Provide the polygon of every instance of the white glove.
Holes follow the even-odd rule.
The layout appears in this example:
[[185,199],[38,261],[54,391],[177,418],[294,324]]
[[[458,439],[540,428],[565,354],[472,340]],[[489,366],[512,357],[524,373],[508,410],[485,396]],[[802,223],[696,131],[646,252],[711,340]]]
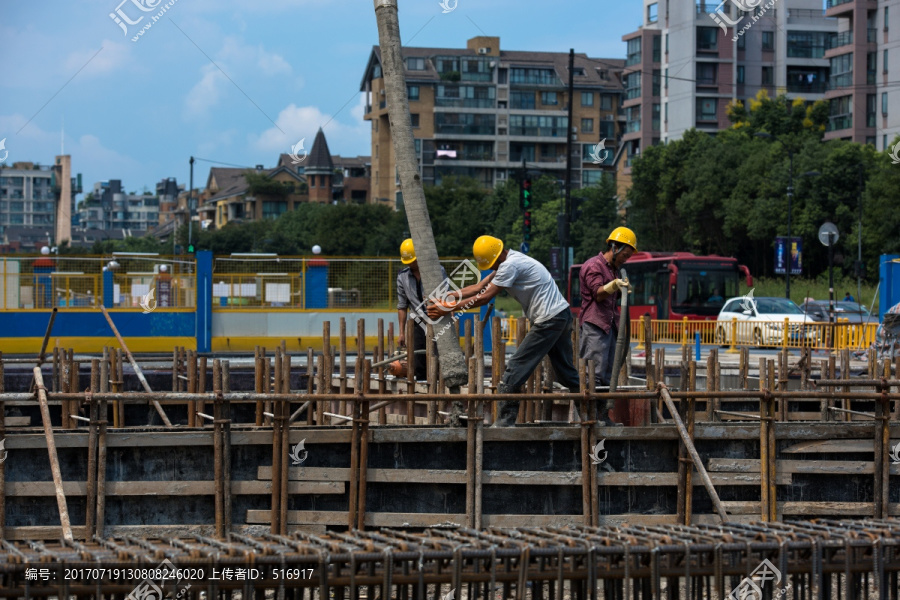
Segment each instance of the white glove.
[[615,279],[602,287],[604,292],[611,295],[615,293],[616,291],[623,290],[627,291],[630,286],[629,281],[622,279]]

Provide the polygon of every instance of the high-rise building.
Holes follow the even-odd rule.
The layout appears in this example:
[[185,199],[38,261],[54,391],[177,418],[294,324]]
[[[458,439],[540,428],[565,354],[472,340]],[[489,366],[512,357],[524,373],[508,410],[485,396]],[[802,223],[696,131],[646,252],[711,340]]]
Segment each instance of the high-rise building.
[[826,139],[842,138],[875,145],[878,150],[886,150],[900,131],[900,91],[897,86],[900,73],[900,0],[826,0],[826,14],[838,23],[837,34],[825,54],[830,64],[830,79],[826,96],[830,104],[830,117]]
[[624,75],[626,125],[623,140],[627,166],[643,147],[663,141],[680,138],[690,128],[713,131],[730,127],[726,107],[731,100],[747,101],[763,89],[772,97],[782,94],[811,101],[825,99],[829,76],[829,63],[826,52],[838,29],[838,22],[826,16],[820,0],[780,0],[761,2],[749,12],[742,11],[732,0],[717,3],[700,0],[672,0],[662,3],[652,0],[644,0],[643,27],[622,37],[628,46]]
[[[47,244],[56,245],[71,238],[71,221],[76,195],[81,192],[81,174],[73,179],[70,173],[70,156],[56,156],[56,165],[47,166],[29,162],[16,162],[10,167],[0,166],[0,238],[11,228],[24,229],[38,229],[46,232]],[[60,214],[69,221],[58,227],[58,218]],[[62,203],[59,198],[67,198]]]
[[121,180],[109,180],[95,183],[93,191],[79,204],[80,227],[85,230],[102,230],[125,229],[138,235],[158,225],[159,215],[159,198],[151,194],[126,194],[123,189]]
[[[527,168],[551,174],[561,181],[565,178],[567,137],[572,136],[572,188],[598,182],[604,170],[610,170],[619,132],[618,121],[622,88],[619,75],[625,63],[620,59],[597,59],[576,53],[573,72],[574,87],[573,122],[568,123],[568,52],[501,51],[500,38],[486,36],[469,39],[465,49],[402,47],[402,55],[416,148],[424,185],[439,184],[446,176],[469,176],[488,188],[515,176],[524,161]],[[371,199],[399,207],[402,199],[385,98],[379,47],[375,46],[370,56],[360,89],[366,94],[365,119],[372,123]]]

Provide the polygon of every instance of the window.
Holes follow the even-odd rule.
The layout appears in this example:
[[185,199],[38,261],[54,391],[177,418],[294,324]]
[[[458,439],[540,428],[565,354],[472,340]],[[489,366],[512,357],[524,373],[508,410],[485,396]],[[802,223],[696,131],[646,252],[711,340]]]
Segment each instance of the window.
[[408,101],[415,101],[419,100],[419,86],[415,85],[407,85],[408,97]]
[[425,70],[425,59],[421,57],[408,57],[407,60],[407,70]]
[[717,82],[717,63],[706,63],[698,62],[696,65],[697,69],[696,82],[698,86],[703,85],[715,85]]
[[884,22],[883,29],[884,31],[888,31],[889,27],[889,7],[885,6],[884,9]]
[[774,51],[774,32],[770,31],[762,31],[762,51]]
[[852,96],[849,95],[831,99],[829,105],[830,111],[828,129],[830,131],[848,129],[852,127]]
[[716,121],[716,110],[717,100],[714,98],[698,98],[696,108],[696,117],[697,121]]
[[661,62],[661,37],[657,35],[652,37],[652,58],[653,62]]
[[591,118],[581,118],[581,133],[592,133],[594,129],[594,120]]
[[647,6],[647,23],[656,23],[658,19],[658,3],[654,3]]
[[603,171],[599,169],[584,169],[582,172],[582,187],[587,187],[599,184],[603,178]]
[[651,131],[660,131],[660,104],[652,104],[652,116]]
[[745,50],[746,46],[746,38],[743,36],[739,36],[737,43],[737,46],[738,50]]
[[531,110],[535,109],[535,93],[531,91],[514,91],[510,91],[510,108],[515,109],[526,109]]
[[523,84],[554,85],[561,86],[561,82],[557,76],[555,70],[551,68],[511,68],[510,80],[512,84]]
[[511,136],[537,136],[566,137],[568,129],[568,122],[566,117],[559,117],[536,115],[510,115],[509,122],[509,131]]
[[885,74],[889,73],[888,72],[888,51],[886,48],[883,52],[882,71]]
[[557,92],[541,92],[541,103],[544,105],[558,105],[558,97]]
[[882,96],[882,116],[888,116],[888,93],[883,91]]
[[413,113],[409,116],[411,116],[411,123],[413,128],[418,128],[419,126],[419,114],[415,113]]
[[605,110],[607,111],[612,110],[612,95],[601,95],[601,110]]
[[498,85],[506,85],[508,81],[508,69],[498,69]]
[[697,27],[697,50],[704,51],[716,51],[719,29],[714,27]]
[[668,54],[669,50],[669,39],[667,34],[663,34],[664,40],[664,45],[666,54]]
[[574,67],[572,71],[574,77],[582,77],[586,76],[586,75],[584,67]]
[[736,74],[737,78],[737,84],[745,84],[745,67],[742,65],[738,65]]
[[641,49],[642,37],[638,37],[627,40],[627,53],[626,66],[629,66],[637,64],[641,62]]
[[628,133],[639,132],[641,128],[641,123],[640,106],[626,108],[626,125],[625,132]]
[[866,65],[867,85],[873,85],[876,83],[877,61],[877,53],[871,52],[866,54]]
[[795,31],[789,30],[787,33],[787,56],[799,58],[823,58],[827,45],[828,33],[820,31]]
[[852,76],[853,68],[852,63],[853,53],[849,53],[830,58],[830,74],[829,89],[834,89],[848,86],[852,84]]
[[877,98],[876,94],[866,94],[866,127],[876,127],[876,116]]
[[639,98],[641,94],[641,71],[630,73],[624,77],[625,79],[626,99],[632,99]]
[[594,105],[594,96],[593,92],[581,92],[581,106],[589,107]]
[[660,70],[656,69],[652,71],[652,96],[660,96],[660,85],[661,77]]
[[773,85],[773,67],[769,66],[763,66],[762,69],[762,85]]

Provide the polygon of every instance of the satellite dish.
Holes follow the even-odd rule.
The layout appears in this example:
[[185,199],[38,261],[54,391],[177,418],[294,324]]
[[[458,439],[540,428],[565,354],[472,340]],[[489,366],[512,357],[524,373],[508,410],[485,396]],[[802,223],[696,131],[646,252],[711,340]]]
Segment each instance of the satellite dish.
[[831,246],[839,240],[839,233],[837,228],[832,222],[826,222],[818,229],[818,237],[821,243],[827,247]]

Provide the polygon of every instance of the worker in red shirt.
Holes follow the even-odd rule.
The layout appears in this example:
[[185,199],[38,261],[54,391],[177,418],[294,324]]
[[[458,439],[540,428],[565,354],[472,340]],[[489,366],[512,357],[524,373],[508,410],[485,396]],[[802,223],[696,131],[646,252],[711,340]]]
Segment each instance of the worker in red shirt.
[[[610,386],[618,333],[620,292],[629,290],[629,283],[620,277],[619,270],[636,251],[637,241],[633,231],[625,227],[618,227],[612,231],[607,240],[607,250],[591,258],[582,265],[579,276],[581,300],[581,329],[579,355],[583,360],[595,360],[595,385]],[[600,419],[607,425],[612,424],[610,411],[613,407],[612,401],[607,401],[606,407],[601,407]]]

